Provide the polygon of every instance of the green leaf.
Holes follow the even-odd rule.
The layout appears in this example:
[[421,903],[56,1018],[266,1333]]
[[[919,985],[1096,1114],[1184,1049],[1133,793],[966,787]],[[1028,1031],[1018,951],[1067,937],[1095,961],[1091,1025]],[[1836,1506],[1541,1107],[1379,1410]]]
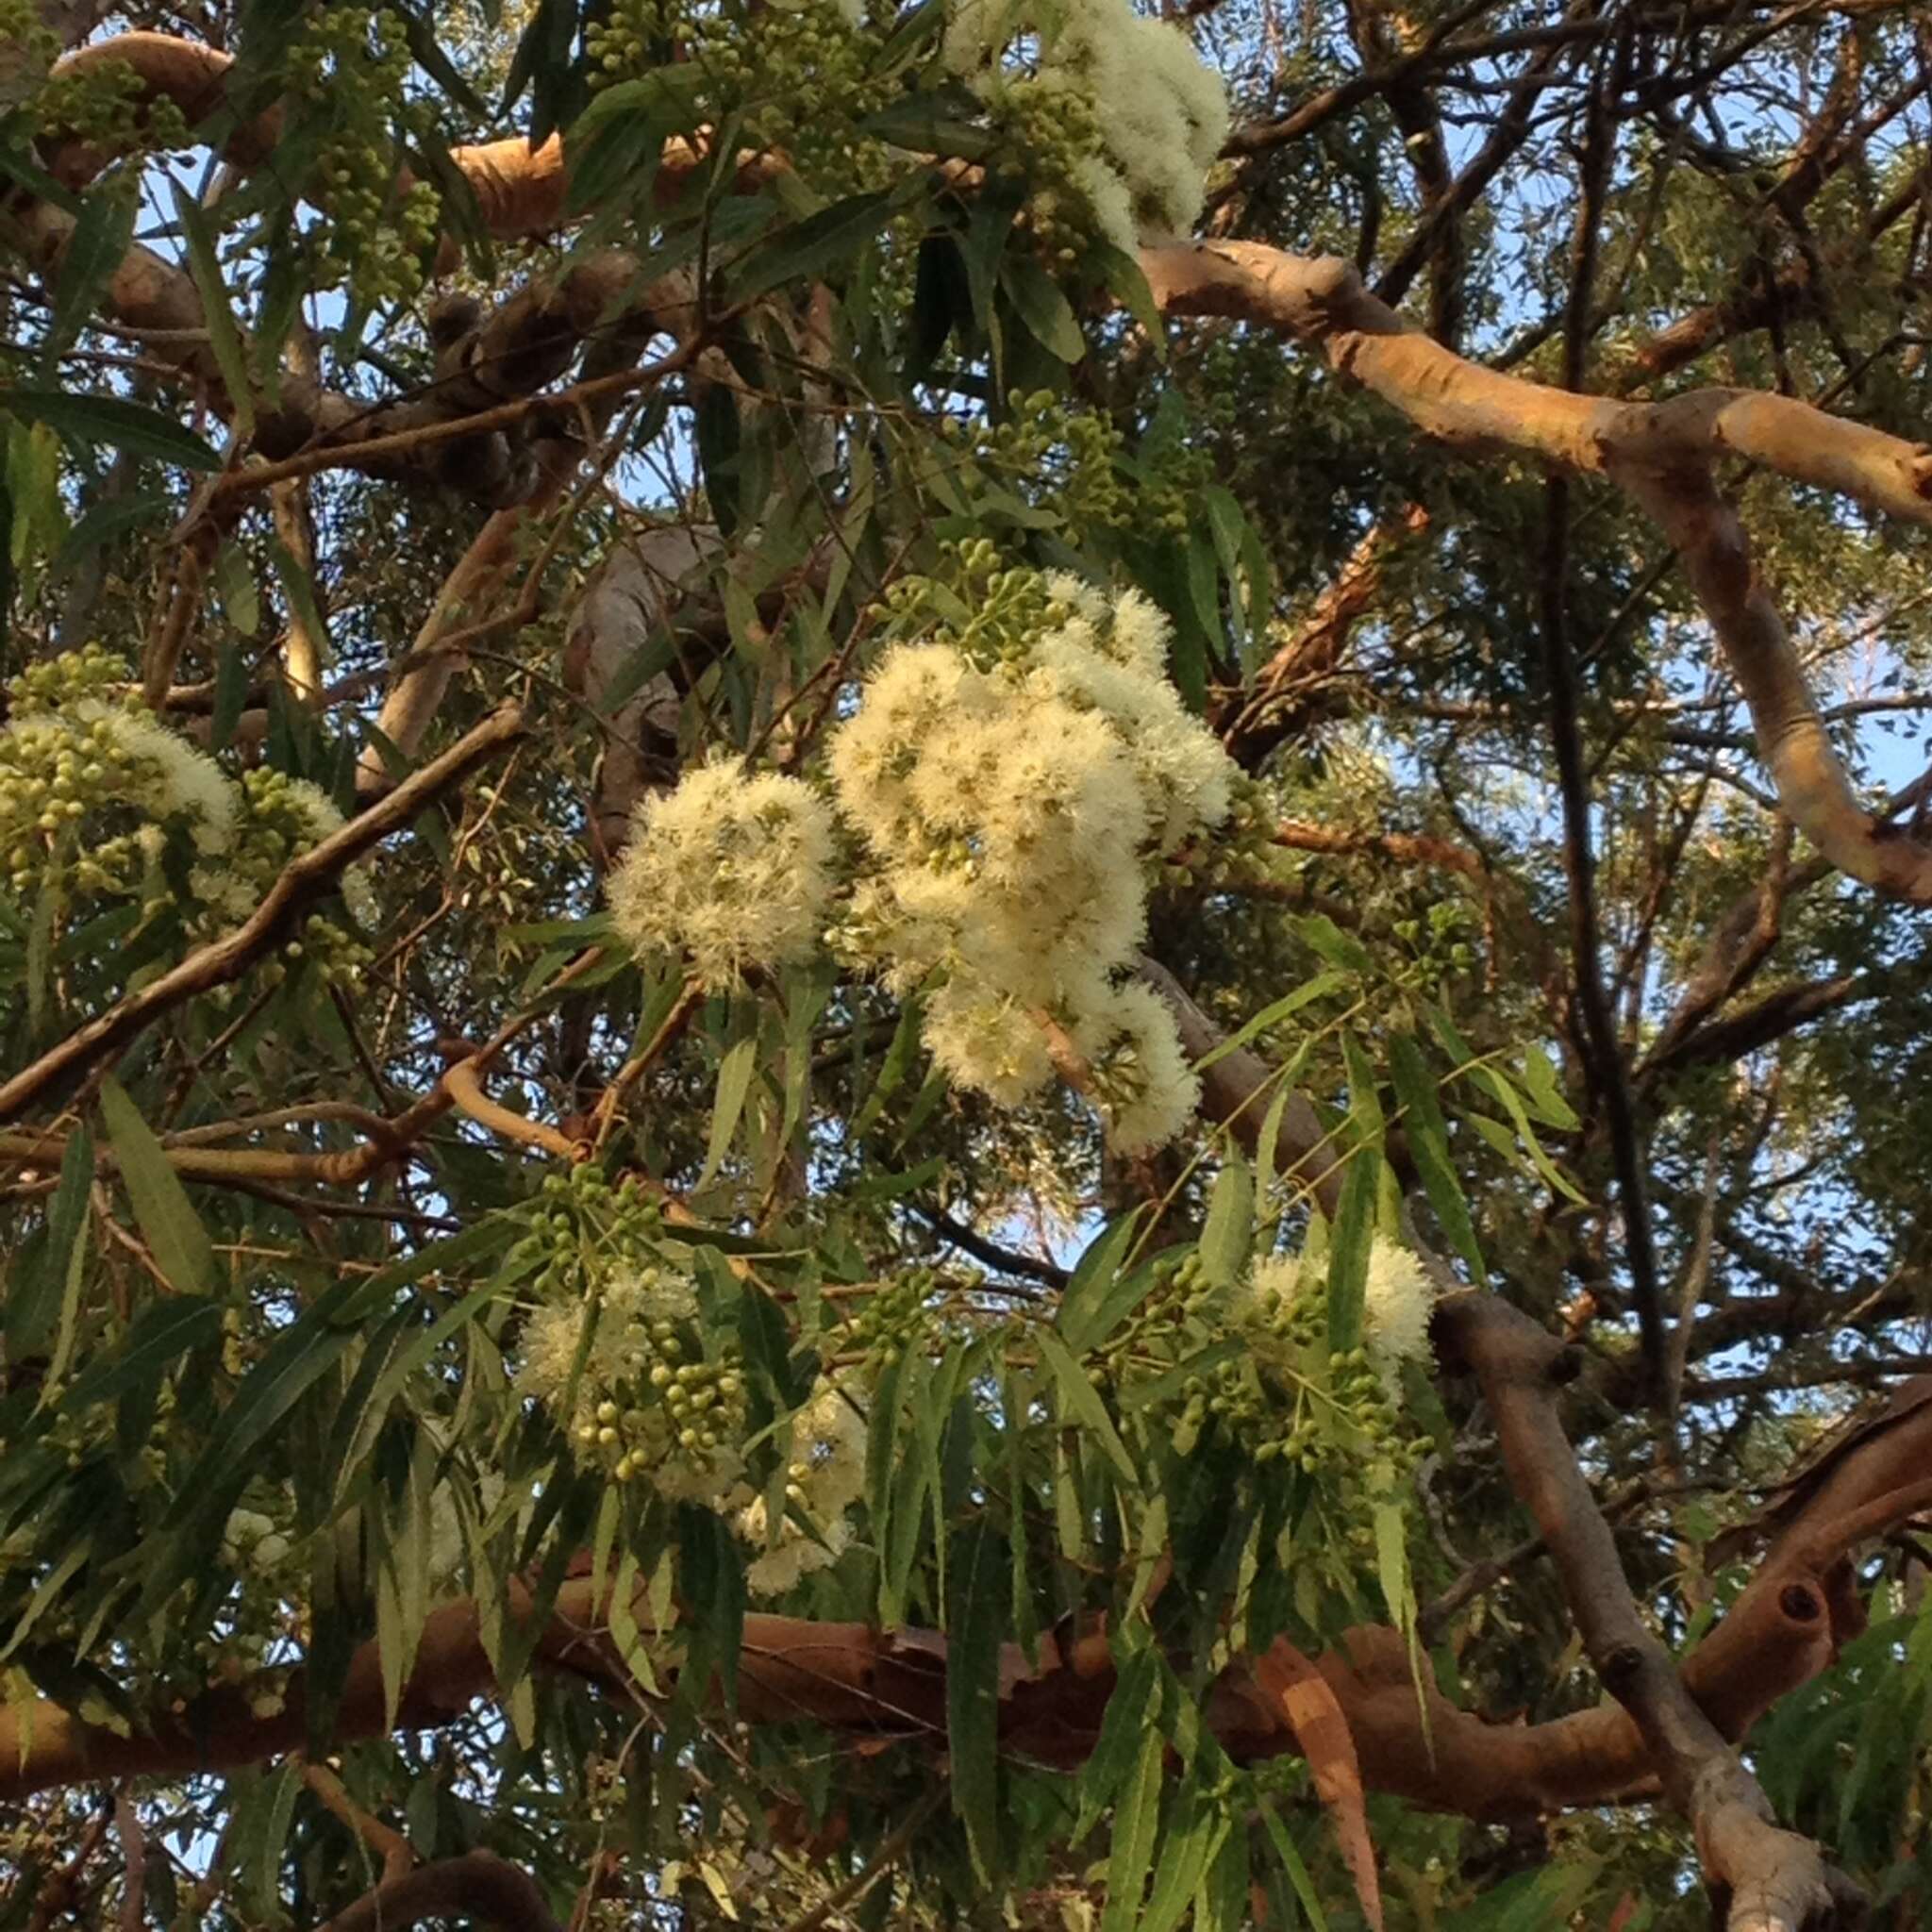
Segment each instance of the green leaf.
[[212,1341],[221,1331],[221,1307],[212,1298],[177,1297],[153,1301],[136,1316],[116,1352],[92,1362],[66,1390],[58,1406],[72,1414],[104,1402],[146,1380],[178,1357]]
[[1153,1644],[1147,1642],[1118,1668],[1114,1690],[1107,1702],[1092,1750],[1079,1774],[1080,1807],[1069,1840],[1078,1845],[1108,1808],[1138,1763],[1143,1738],[1157,1732],[1164,1686],[1162,1659]]
[[[77,1300],[77,1287],[85,1258],[91,1187],[95,1174],[92,1137],[83,1124],[71,1133],[63,1150],[58,1182],[46,1208],[44,1234],[32,1268],[22,1266],[12,1272],[6,1282],[5,1330],[8,1357],[13,1362],[44,1351],[71,1293]],[[63,1365],[57,1360],[49,1379],[58,1381]],[[61,1319],[62,1329],[72,1327],[69,1320]]]
[[353,1329],[340,1324],[353,1287],[343,1281],[324,1295],[278,1335],[242,1380],[234,1397],[216,1419],[196,1462],[177,1492],[164,1522],[177,1527],[194,1519],[213,1497],[224,1496],[236,1487],[236,1473],[245,1474],[250,1457],[287,1418],[300,1398],[333,1367],[357,1338]]
[[[908,93],[868,117],[862,125],[864,131],[910,152],[941,159],[982,160],[993,152],[998,139],[983,120],[976,119],[977,104],[962,88],[956,94]],[[918,9],[928,25],[933,15],[943,15],[943,7],[936,4]]]
[[1232,1827],[1232,1820],[1216,1809],[1192,1782],[1180,1786],[1172,1822],[1162,1840],[1153,1890],[1135,1932],[1172,1932],[1193,1900],[1194,1894]]
[[208,443],[162,413],[117,397],[72,391],[56,392],[15,387],[0,387],[0,408],[22,421],[42,423],[86,445],[101,444],[208,473],[222,469],[222,458]]
[[215,1261],[209,1239],[161,1144],[118,1081],[108,1074],[103,1081],[100,1098],[102,1114],[137,1221],[162,1275],[180,1292],[211,1293],[216,1286]]
[[881,230],[905,195],[896,191],[859,194],[836,202],[789,227],[749,254],[729,278],[730,300],[735,304],[750,301],[789,282],[824,278],[830,271],[846,263]]
[[1525,1050],[1522,1080],[1523,1088],[1539,1119],[1561,1131],[1576,1131],[1581,1124],[1564,1094],[1555,1065],[1541,1044],[1531,1043]]
[[50,566],[55,575],[65,575],[86,558],[127,530],[171,514],[173,507],[169,497],[157,491],[105,494],[74,524]]
[[1265,1803],[1258,1807],[1262,1823],[1315,1932],[1327,1932],[1327,1923],[1324,1912],[1305,1864],[1272,1804]]
[[695,447],[706,491],[722,535],[730,536],[740,522],[740,491],[739,465],[742,432],[738,399],[731,389],[720,381],[705,386],[695,414]]
[[1360,942],[1343,932],[1324,914],[1311,914],[1294,921],[1295,928],[1306,942],[1333,966],[1358,980],[1375,976],[1373,958]]
[[187,244],[188,264],[198,291],[209,345],[232,406],[236,438],[244,441],[253,435],[255,424],[252,386],[228,292],[217,258],[212,229],[199,202],[177,181],[172,181],[175,210]]
[[247,553],[236,542],[230,540],[220,546],[211,576],[224,616],[234,628],[249,638],[258,635],[260,625],[259,595]]
[[1476,1235],[1450,1153],[1446,1126],[1438,1097],[1436,1082],[1415,1036],[1404,1031],[1391,1036],[1387,1046],[1394,1092],[1404,1111],[1405,1126],[1412,1158],[1439,1224],[1470,1271],[1473,1283],[1481,1287],[1486,1276]]
[[1024,324],[1042,346],[1061,361],[1071,364],[1080,361],[1088,347],[1074,310],[1061,288],[1030,255],[1015,254],[1006,258],[1001,271],[1000,282]]
[[1083,1354],[1104,1341],[1114,1324],[1102,1324],[1103,1311],[1121,1267],[1131,1249],[1141,1223],[1141,1209],[1137,1208],[1119,1217],[1086,1247],[1063,1291],[1054,1323],[1071,1348]]
[[1011,1555],[994,1526],[981,1518],[955,1535],[949,1566],[946,1678],[947,1730],[953,1807],[965,1827],[972,1860],[983,1883],[991,1884],[1000,1871],[998,1741],[1000,1650],[1005,1634]]
[[1148,1730],[1141,1739],[1139,1760],[1114,1813],[1111,1853],[1108,1872],[1108,1897],[1101,1923],[1101,1932],[1133,1932],[1141,1911],[1142,1896],[1158,1834],[1165,1740],[1159,1730]]
[[1073,1421],[1094,1437],[1125,1481],[1138,1488],[1139,1474],[1109,1416],[1103,1398],[1060,1337],[1050,1328],[1039,1328],[1033,1336],[1042,1360],[1051,1373],[1059,1395],[1062,1417]]
[[693,1191],[703,1189],[715,1174],[731,1143],[745,1105],[757,1062],[757,1037],[749,1033],[727,1050],[721,1061],[705,1163]]
[[1347,989],[1350,975],[1330,969],[1315,975],[1292,991],[1261,1009],[1194,1063],[1199,1072],[1244,1045],[1305,1006]]
[[309,571],[278,537],[271,536],[269,543],[270,555],[285,599],[308,634],[322,647],[326,647],[328,633]]
[[1089,252],[1099,265],[1106,287],[1144,331],[1159,360],[1166,360],[1167,349],[1164,322],[1144,272],[1135,257],[1104,242],[1093,244]]
[[1364,1294],[1374,1228],[1381,1158],[1369,1149],[1350,1159],[1344,1174],[1328,1257],[1328,1346],[1333,1353],[1351,1352],[1361,1341]]
[[1253,1172],[1238,1152],[1230,1151],[1216,1180],[1197,1249],[1202,1281],[1211,1289],[1230,1288],[1245,1270],[1251,1251],[1254,1223],[1255,1187]]
[[50,373],[63,352],[72,344],[91,317],[101,292],[129,250],[135,217],[135,201],[115,192],[96,192],[84,197],[71,235],[61,254],[54,292],[52,320],[42,357]]

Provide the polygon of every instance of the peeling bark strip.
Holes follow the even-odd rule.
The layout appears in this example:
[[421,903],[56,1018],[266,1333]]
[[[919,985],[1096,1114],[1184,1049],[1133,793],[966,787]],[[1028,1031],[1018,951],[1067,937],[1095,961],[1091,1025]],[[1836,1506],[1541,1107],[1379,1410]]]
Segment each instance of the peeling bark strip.
[[1918,525],[1932,527],[1932,450],[1822,412],[1791,398],[1727,389],[1698,390],[1659,404],[1628,403],[1549,388],[1469,362],[1409,325],[1365,288],[1354,268],[1338,258],[1301,259],[1258,243],[1218,242],[1144,248],[1141,260],[1158,302],[1167,313],[1218,316],[1274,328],[1320,347],[1333,368],[1389,401],[1427,435],[1464,448],[1503,450],[1615,481],[1656,521],[1674,546],[1751,708],[1761,754],[1788,813],[1834,865],[1857,879],[1919,904],[1932,904],[1932,846],[1880,824],[1859,805],[1832,745],[1781,618],[1754,564],[1742,525],[1713,482],[1713,464],[1732,456]]

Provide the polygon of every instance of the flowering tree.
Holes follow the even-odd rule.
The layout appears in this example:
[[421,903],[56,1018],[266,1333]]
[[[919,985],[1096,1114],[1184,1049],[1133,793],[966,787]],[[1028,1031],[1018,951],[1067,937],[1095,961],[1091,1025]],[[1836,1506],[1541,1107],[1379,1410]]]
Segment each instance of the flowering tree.
[[1924,23],[1903,0],[1279,8],[1274,0],[675,0],[153,9],[0,0],[0,257],[5,262],[0,931],[0,1924],[793,1925],[1591,1927],[1911,1925],[1927,1912],[1932,1422],[1925,1295],[1926,783],[1878,739],[1923,709],[1926,188]]

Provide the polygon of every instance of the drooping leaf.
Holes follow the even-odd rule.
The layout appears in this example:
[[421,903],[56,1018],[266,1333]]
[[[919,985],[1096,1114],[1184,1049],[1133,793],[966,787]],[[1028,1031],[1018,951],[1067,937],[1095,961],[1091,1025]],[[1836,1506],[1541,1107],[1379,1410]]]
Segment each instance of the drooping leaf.
[[991,1883],[1000,1870],[998,1739],[1001,1645],[1005,1635],[1010,1556],[997,1529],[982,1517],[956,1535],[949,1563],[946,1679],[947,1737],[954,1808],[965,1827],[972,1858],[984,1883]]
[[100,1099],[103,1118],[138,1224],[160,1272],[177,1291],[211,1294],[217,1283],[214,1257],[208,1236],[159,1141],[118,1081],[109,1075],[103,1081]]
[[13,386],[0,386],[0,410],[25,422],[42,423],[85,445],[100,444],[208,473],[221,469],[222,458],[208,443],[159,411],[118,397],[76,391],[57,392]]
[[1473,1284],[1482,1286],[1485,1278],[1479,1244],[1453,1160],[1435,1081],[1419,1043],[1411,1033],[1391,1034],[1388,1042],[1389,1064],[1396,1096],[1404,1110],[1404,1123],[1410,1153],[1427,1198],[1441,1228],[1471,1272]]

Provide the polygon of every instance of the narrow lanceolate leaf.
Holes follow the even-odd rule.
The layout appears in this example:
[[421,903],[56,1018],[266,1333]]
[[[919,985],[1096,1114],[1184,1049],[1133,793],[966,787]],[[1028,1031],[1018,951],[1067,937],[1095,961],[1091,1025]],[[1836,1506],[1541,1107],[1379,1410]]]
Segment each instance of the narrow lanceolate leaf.
[[88,321],[108,280],[125,257],[133,230],[136,205],[132,199],[114,192],[96,192],[86,196],[61,257],[54,291],[54,314],[42,354],[49,366],[71,345]]
[[104,1080],[100,1095],[102,1114],[140,1229],[161,1273],[178,1292],[212,1293],[216,1284],[215,1261],[208,1237],[161,1144],[122,1086],[110,1075]]
[[821,209],[752,252],[730,280],[734,300],[749,300],[793,280],[820,276],[846,263],[885,226],[901,197],[890,192],[851,196]]
[[1042,1361],[1052,1374],[1059,1396],[1061,1416],[1095,1437],[1126,1483],[1138,1486],[1139,1474],[1099,1392],[1061,1339],[1049,1328],[1036,1330],[1035,1339]]
[[84,444],[99,444],[210,473],[221,469],[222,458],[208,443],[161,412],[113,396],[0,386],[0,409],[21,421],[42,423]]
[[210,347],[233,407],[233,423],[238,439],[246,441],[254,431],[254,404],[243,348],[216,254],[213,230],[201,205],[176,181],[173,184],[175,213],[186,241],[189,266],[198,291]]
[[1481,1286],[1485,1277],[1478,1241],[1453,1162],[1436,1083],[1419,1043],[1410,1033],[1394,1034],[1387,1048],[1395,1094],[1404,1110],[1405,1126],[1412,1158],[1433,1211],[1452,1245],[1469,1268],[1474,1284]]
[[1229,1288],[1245,1271],[1252,1242],[1255,1193],[1253,1173],[1238,1153],[1230,1152],[1215,1185],[1197,1248],[1202,1279],[1208,1288]]
[[1015,253],[1003,263],[1000,280],[1017,313],[1036,339],[1060,360],[1070,364],[1081,360],[1087,345],[1072,308],[1058,283],[1029,256]]
[[1374,1852],[1368,1826],[1363,1786],[1353,1735],[1333,1690],[1307,1656],[1279,1637],[1256,1663],[1256,1675],[1263,1690],[1278,1703],[1308,1764],[1319,1795],[1329,1815],[1367,1921],[1374,1932],[1382,1932],[1384,1919]]
[[1199,1885],[1232,1827],[1232,1820],[1205,1800],[1192,1783],[1183,1786],[1171,1825],[1162,1841],[1152,1891],[1135,1932],[1172,1932],[1191,1905]]
[[973,1861],[983,1882],[991,1883],[1000,1871],[998,1774],[999,1666],[1008,1594],[1010,1557],[1003,1538],[983,1519],[969,1525],[955,1540],[949,1569],[946,1693],[952,1803],[964,1826]]
[[[5,1281],[5,1336],[9,1357],[16,1361],[43,1351],[58,1312],[64,1309],[70,1284],[77,1283],[86,1254],[84,1239],[94,1160],[92,1136],[83,1125],[71,1135],[63,1151],[59,1179],[46,1210],[45,1234],[33,1267],[18,1266]],[[58,1382],[61,1371],[58,1365],[48,1379]]]
[[232,1486],[236,1472],[245,1470],[249,1457],[270,1437],[309,1388],[332,1368],[356,1339],[354,1331],[336,1325],[327,1318],[340,1304],[333,1291],[280,1334],[247,1374],[234,1397],[216,1421],[201,1455],[173,1504],[166,1521],[176,1525],[190,1521],[214,1497]]
[[1118,1272],[1129,1252],[1141,1224],[1141,1211],[1137,1207],[1111,1224],[1085,1248],[1062,1293],[1054,1324],[1073,1350],[1084,1352],[1105,1340],[1104,1315]]
[[1120,1667],[1112,1694],[1107,1702],[1095,1745],[1079,1775],[1080,1809],[1069,1841],[1078,1845],[1136,1771],[1146,1736],[1158,1733],[1163,1686],[1162,1658],[1151,1642]]
[[1108,1879],[1108,1899],[1102,1921],[1102,1932],[1132,1932],[1139,1923],[1143,1893],[1158,1829],[1165,1740],[1158,1729],[1144,1733],[1136,1767],[1115,1810]]
[[1356,1153],[1345,1170],[1328,1256],[1329,1317],[1328,1333],[1330,1350],[1339,1354],[1353,1350],[1361,1341],[1364,1296],[1374,1227],[1380,1157],[1370,1148]]
[[695,1188],[702,1189],[714,1176],[727,1151],[741,1119],[756,1067],[757,1039],[749,1034],[728,1049],[721,1062],[706,1160]]

